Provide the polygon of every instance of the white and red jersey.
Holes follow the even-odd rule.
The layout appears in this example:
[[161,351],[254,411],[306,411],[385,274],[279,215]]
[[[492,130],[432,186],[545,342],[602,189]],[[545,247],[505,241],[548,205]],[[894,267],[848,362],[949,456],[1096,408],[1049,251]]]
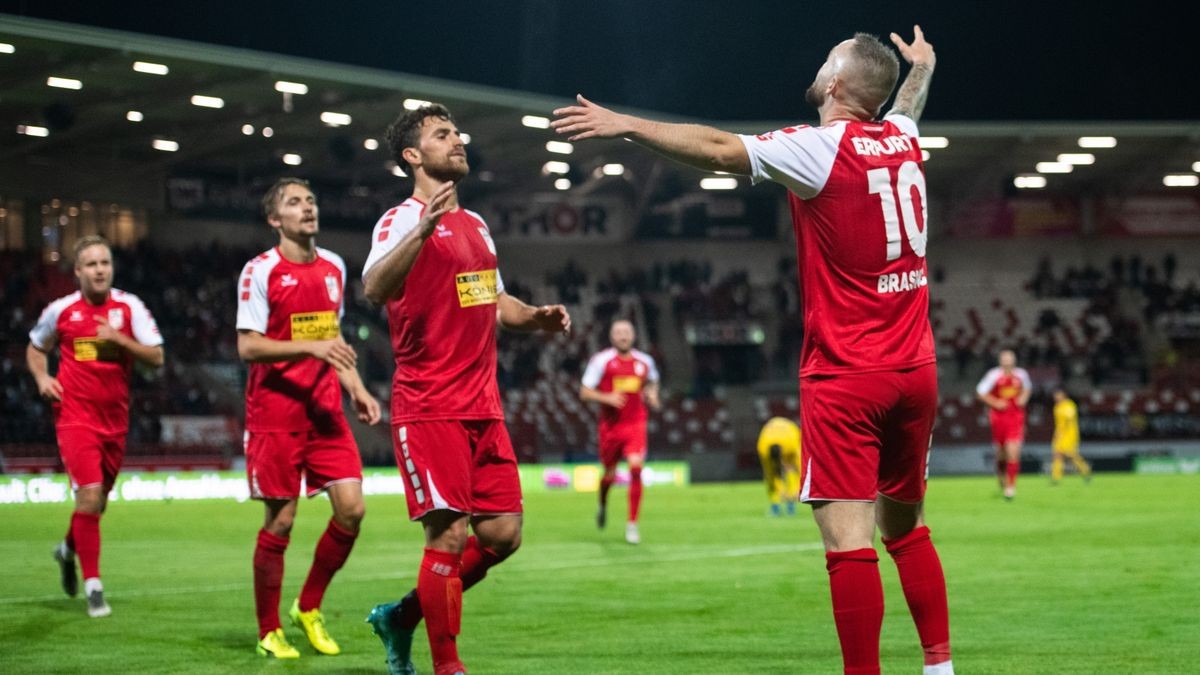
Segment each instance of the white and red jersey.
[[1002,410],[990,409],[993,414],[1022,414],[1024,409],[1018,406],[1017,400],[1023,391],[1032,391],[1032,382],[1028,373],[1024,368],[1014,367],[1010,373],[1006,373],[1002,367],[993,367],[985,375],[977,385],[976,390],[979,395],[989,395],[1008,402],[1008,406]]
[[635,349],[623,356],[616,348],[609,348],[595,354],[589,361],[582,378],[582,384],[591,389],[605,393],[620,392],[626,395],[625,405],[620,409],[602,404],[599,424],[601,433],[618,426],[644,424],[648,416],[647,407],[643,399],[643,393],[646,383],[658,383],[659,375],[654,359],[650,355]]
[[[477,213],[460,208],[442,216],[433,234],[425,240],[398,295],[387,302],[387,313],[395,362],[391,409],[392,423],[423,420],[504,419],[496,377],[497,357],[496,343],[497,301],[505,289],[498,270],[495,246],[485,222]],[[378,221],[372,235],[373,245],[363,269],[364,276],[416,228],[426,205],[414,196],[388,211]]]
[[[236,330],[254,331],[274,340],[331,340],[340,336],[340,320],[343,312],[346,269],[343,260],[336,253],[317,247],[314,261],[303,263],[287,260],[276,246],[247,262],[239,279]],[[281,432],[304,431],[317,426],[323,427],[343,415],[341,393],[336,371],[330,364],[315,358],[304,358],[300,360],[250,364],[246,390],[246,430],[252,432]]]
[[761,135],[741,137],[750,158],[753,181],[772,180],[787,186],[798,250],[798,262],[805,328],[801,357],[800,376],[907,369],[935,361],[935,346],[928,316],[928,294],[926,276],[927,204],[924,174],[915,121],[901,115],[889,115],[879,122],[838,121],[823,127],[790,127]]
[[113,343],[97,339],[98,316],[120,332],[147,346],[160,346],[163,341],[153,317],[142,301],[135,295],[113,288],[103,304],[92,304],[79,290],[56,300],[47,306],[29,335],[32,346],[47,353],[58,343],[60,347],[60,358],[56,377],[63,388],[62,401],[54,406],[55,420],[57,428],[85,427],[104,435],[121,435],[128,432],[129,382],[134,357]]

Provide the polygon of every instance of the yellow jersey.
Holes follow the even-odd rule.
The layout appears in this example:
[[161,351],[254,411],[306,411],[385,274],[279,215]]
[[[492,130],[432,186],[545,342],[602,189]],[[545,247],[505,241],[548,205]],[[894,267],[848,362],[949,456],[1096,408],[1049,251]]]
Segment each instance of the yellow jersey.
[[1073,450],[1078,447],[1080,440],[1078,421],[1078,412],[1076,404],[1071,399],[1065,399],[1055,404],[1053,411],[1054,421],[1054,432],[1052,447],[1054,451],[1067,450]]
[[760,458],[766,458],[769,454],[771,445],[779,445],[782,450],[782,459],[784,463],[799,466],[801,451],[801,428],[794,422],[784,417],[773,417],[764,424],[758,439],[757,448]]

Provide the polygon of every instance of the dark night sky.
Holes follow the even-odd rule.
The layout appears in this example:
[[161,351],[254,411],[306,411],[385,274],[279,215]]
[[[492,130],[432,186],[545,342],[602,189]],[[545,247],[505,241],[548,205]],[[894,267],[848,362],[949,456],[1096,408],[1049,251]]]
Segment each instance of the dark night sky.
[[1195,77],[1197,35],[1192,21],[1161,3],[1112,3],[1113,12],[1097,2],[988,3],[971,1],[830,3],[696,0],[597,0],[589,2],[542,0],[412,2],[348,0],[333,2],[164,2],[89,0],[0,0],[1,12],[261,50],[564,96],[580,91],[599,101],[710,119],[789,119],[809,116],[802,94],[831,46],[859,30],[885,36],[892,29],[910,38],[912,22],[920,22],[940,57],[926,120],[1200,120],[1200,86]]

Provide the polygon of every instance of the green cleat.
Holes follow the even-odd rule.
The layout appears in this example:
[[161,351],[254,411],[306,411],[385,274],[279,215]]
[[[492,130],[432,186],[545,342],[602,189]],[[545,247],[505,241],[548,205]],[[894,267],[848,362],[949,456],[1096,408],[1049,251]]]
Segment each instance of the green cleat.
[[414,631],[401,628],[393,622],[401,602],[393,602],[378,605],[372,609],[365,621],[371,624],[373,632],[379,637],[385,648],[389,675],[418,675],[411,659],[411,650]]

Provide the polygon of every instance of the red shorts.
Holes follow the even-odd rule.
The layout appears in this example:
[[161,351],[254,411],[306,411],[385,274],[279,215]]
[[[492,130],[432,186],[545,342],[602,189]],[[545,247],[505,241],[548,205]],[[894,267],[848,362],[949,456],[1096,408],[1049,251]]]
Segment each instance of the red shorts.
[[338,482],[362,482],[362,464],[356,443],[349,426],[342,417],[332,428],[293,432],[246,432],[244,445],[251,496],[255,499],[293,499],[300,495],[302,474],[306,495],[310,497]]
[[1022,443],[1024,441],[1025,421],[1024,410],[1018,409],[1014,411],[990,411],[989,414],[993,443],[997,445],[1002,445],[1012,442]]
[[916,503],[923,499],[927,474],[927,464],[938,397],[936,364],[928,364],[910,370],[802,378],[800,386],[803,451],[801,500],[806,502],[829,501],[874,501],[879,493],[902,503]]
[[626,459],[631,455],[640,455],[645,456],[647,448],[647,428],[645,422],[634,424],[624,424],[608,428],[601,428],[599,435],[599,454],[601,463],[607,467],[615,466],[621,459]]
[[405,491],[410,518],[417,521],[432,511],[444,509],[472,515],[492,515],[519,514],[523,511],[520,481],[516,458],[504,421],[496,419],[476,420],[438,420],[416,421],[393,424],[393,442],[397,466],[406,479]]
[[74,489],[97,486],[102,486],[105,492],[111,490],[122,464],[126,448],[126,434],[100,434],[89,428],[72,427],[55,429],[61,456]]

